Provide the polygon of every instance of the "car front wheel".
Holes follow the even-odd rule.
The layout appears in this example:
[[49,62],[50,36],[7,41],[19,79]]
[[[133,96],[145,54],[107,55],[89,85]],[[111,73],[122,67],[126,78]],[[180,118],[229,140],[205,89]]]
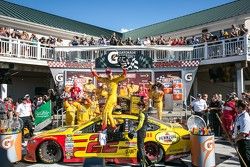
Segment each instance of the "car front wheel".
[[43,142],[39,147],[38,152],[38,156],[42,162],[47,163],[54,163],[59,162],[62,158],[62,151],[60,146],[57,142],[50,140]]
[[146,144],[145,142],[144,148],[145,146],[145,151],[146,155],[151,161],[153,163],[158,163],[162,160],[164,155],[164,151],[157,143],[151,142],[147,142]]

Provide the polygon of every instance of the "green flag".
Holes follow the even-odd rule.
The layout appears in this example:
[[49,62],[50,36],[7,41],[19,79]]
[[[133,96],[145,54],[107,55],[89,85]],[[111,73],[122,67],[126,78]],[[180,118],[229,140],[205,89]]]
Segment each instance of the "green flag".
[[51,119],[51,101],[49,101],[45,103],[35,110],[35,125],[37,125],[43,122],[48,119]]

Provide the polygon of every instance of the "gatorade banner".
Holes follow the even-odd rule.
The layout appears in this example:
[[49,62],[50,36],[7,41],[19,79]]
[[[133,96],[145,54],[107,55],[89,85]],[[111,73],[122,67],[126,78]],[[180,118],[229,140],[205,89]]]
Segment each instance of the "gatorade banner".
[[143,54],[144,52],[140,50],[111,50],[106,52],[108,53],[104,55],[99,57],[95,60],[95,64],[96,68],[105,68],[109,67],[114,68],[120,68],[122,67],[127,69],[128,70],[137,70],[141,68],[153,68],[153,63],[152,58],[148,55]]
[[52,122],[51,118],[52,112],[51,105],[51,101],[48,101],[48,102],[42,105],[38,108],[35,111],[35,122],[34,120],[35,126],[35,131],[38,131],[42,129],[48,125]]

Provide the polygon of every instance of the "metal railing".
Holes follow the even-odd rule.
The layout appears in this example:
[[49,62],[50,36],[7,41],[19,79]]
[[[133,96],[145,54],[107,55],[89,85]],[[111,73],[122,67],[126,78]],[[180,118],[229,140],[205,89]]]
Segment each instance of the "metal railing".
[[[250,40],[247,35],[244,36],[221,40],[218,41],[208,42],[193,45],[194,48],[193,51],[174,51],[170,52],[166,50],[156,50],[152,49],[146,50],[140,50],[136,51],[144,55],[150,56],[154,62],[171,61],[199,60],[206,60],[226,57],[237,56],[250,56]],[[106,49],[100,49],[101,46],[94,46],[99,49],[94,50],[76,51],[67,52],[69,51],[59,51],[55,52],[54,46],[43,44],[39,42],[34,42],[4,37],[0,37],[0,56],[14,57],[28,59],[44,60],[67,61],[90,62],[94,62],[96,58],[97,58],[107,53]],[[89,46],[80,46],[84,48]],[[128,48],[125,50],[130,50],[128,45]]]
[[42,44],[39,42],[35,42],[23,40],[16,39],[12,38],[0,37],[0,56],[4,56],[22,58],[28,59],[47,60],[54,60],[54,46],[46,45],[47,44]]

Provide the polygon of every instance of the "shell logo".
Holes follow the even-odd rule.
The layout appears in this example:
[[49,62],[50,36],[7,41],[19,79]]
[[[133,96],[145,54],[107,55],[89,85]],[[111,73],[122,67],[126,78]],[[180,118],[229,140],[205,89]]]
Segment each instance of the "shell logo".
[[14,139],[10,136],[11,137],[7,137],[2,140],[1,143],[2,148],[7,149],[11,148],[12,147],[14,143]]
[[173,132],[161,132],[156,135],[156,140],[162,144],[172,144],[177,143],[180,139],[180,137],[177,133]]

